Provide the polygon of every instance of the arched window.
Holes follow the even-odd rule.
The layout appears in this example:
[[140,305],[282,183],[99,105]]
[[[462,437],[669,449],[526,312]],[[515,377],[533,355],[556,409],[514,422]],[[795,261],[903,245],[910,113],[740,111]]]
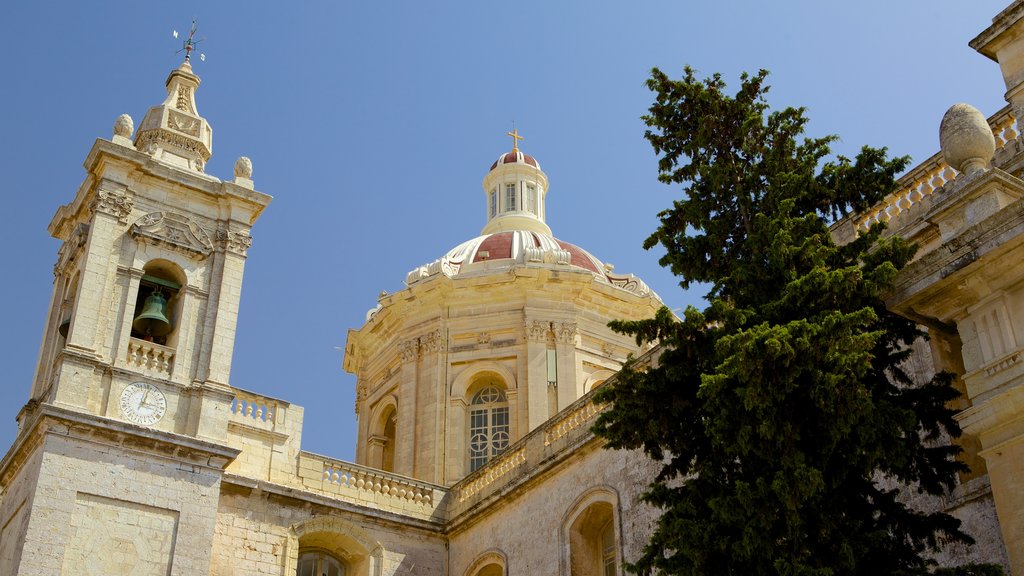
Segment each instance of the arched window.
[[175,264],[162,260],[155,260],[145,264],[144,273],[140,281],[134,309],[131,336],[163,345],[175,346],[175,326],[184,274]]
[[567,530],[569,554],[569,576],[616,576],[619,572],[619,558],[616,537],[614,505],[610,500],[614,497],[602,491],[596,491],[581,502],[574,513],[569,516]]
[[296,575],[299,576],[347,576],[348,574],[345,564],[325,551],[317,550],[300,551]]
[[394,462],[396,435],[397,414],[392,408],[385,417],[384,434],[384,443],[382,456],[381,469],[387,471],[395,471]]
[[470,471],[474,471],[486,464],[491,458],[499,454],[508,446],[510,438],[509,409],[505,391],[495,386],[488,386],[479,390],[472,398],[470,405],[469,422],[470,420],[469,440]]

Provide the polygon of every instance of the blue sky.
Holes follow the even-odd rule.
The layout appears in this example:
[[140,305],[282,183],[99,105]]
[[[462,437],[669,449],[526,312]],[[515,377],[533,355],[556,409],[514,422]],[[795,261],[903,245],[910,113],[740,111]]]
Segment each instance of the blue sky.
[[966,45],[1009,0],[722,2],[586,2],[581,0],[500,2],[102,2],[12,1],[5,5],[5,72],[0,88],[4,123],[0,157],[7,222],[0,230],[3,318],[0,353],[5,376],[0,391],[0,445],[8,446],[16,434],[15,416],[28,396],[52,284],[52,267],[59,244],[45,230],[56,208],[71,200],[84,175],[81,165],[95,138],[110,138],[115,117],[128,112],[138,125],[147,108],[163,100],[165,76],[182,61],[170,31],[184,32],[196,16],[206,60],[193,67],[203,82],[196,95],[199,111],[214,128],[214,153],[206,172],[228,179],[238,155],[252,158],[256,188],[276,198],[254,229],[243,291],[231,384],[305,406],[304,449],[348,459],[354,457],[354,378],[340,369],[346,332],[361,325],[379,292],[401,290],[406,272],[479,233],[486,215],[482,179],[494,158],[509,149],[512,121],[525,137],[521,148],[538,159],[549,178],[548,221],[555,234],[646,280],[672,309],[699,302],[700,293],[684,293],[641,242],[656,226],[656,214],[681,193],[656,181],[656,161],[639,118],[653,99],[642,84],[654,65],[677,77],[687,63],[704,75],[719,71],[734,87],[741,70],[771,70],[772,106],[807,106],[811,135],[840,134],[834,151],[852,156],[865,143],[924,160],[938,150],[938,124],[952,103],[969,102],[990,116],[1005,104],[999,67]]

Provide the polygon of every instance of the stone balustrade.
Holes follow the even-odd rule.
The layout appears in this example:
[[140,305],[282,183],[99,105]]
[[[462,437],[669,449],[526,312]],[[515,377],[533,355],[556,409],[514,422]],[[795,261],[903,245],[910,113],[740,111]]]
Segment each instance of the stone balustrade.
[[392,473],[303,451],[299,454],[299,475],[304,488],[327,495],[403,514],[426,519],[436,519],[447,490],[443,487]]
[[231,420],[237,422],[266,430],[273,431],[284,421],[284,414],[289,404],[283,401],[240,389],[233,388],[235,395],[231,403]]
[[132,337],[129,341],[126,362],[131,367],[138,368],[158,377],[169,377],[172,371],[175,357],[175,349]]
[[580,406],[570,410],[545,428],[545,446],[549,446],[566,436],[574,430],[584,426],[588,428],[591,426],[596,415],[604,409],[604,405],[600,405],[591,401]]
[[481,473],[473,476],[467,481],[460,483],[458,491],[458,501],[463,502],[475,495],[504,477],[513,470],[526,462],[526,451],[525,446],[521,446],[507,451],[493,459],[484,467],[480,469]]
[[[881,202],[870,209],[854,217],[855,228],[859,231],[865,231],[875,224],[880,222],[889,224],[892,229],[895,220],[902,220],[912,215],[917,216],[915,208],[923,204],[935,193],[948,183],[954,180],[959,173],[946,163],[940,151],[905,174],[897,181],[898,189]],[[1006,155],[1002,154],[1007,145],[1017,140],[1019,133],[1011,108],[1007,106],[988,119],[995,138],[997,149],[995,164]]]

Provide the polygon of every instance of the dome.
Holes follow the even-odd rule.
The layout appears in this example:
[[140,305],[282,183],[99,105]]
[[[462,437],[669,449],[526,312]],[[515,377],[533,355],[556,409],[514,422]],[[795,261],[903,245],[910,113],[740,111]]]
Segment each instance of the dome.
[[406,279],[406,285],[410,286],[441,274],[453,278],[503,271],[519,266],[533,266],[553,268],[566,268],[589,272],[598,280],[643,296],[651,294],[649,287],[640,279],[630,274],[620,275],[612,273],[612,266],[604,264],[584,249],[546,234],[528,230],[513,230],[481,235],[458,245],[439,259],[410,271]]
[[492,171],[500,165],[515,164],[526,164],[540,170],[539,163],[531,156],[524,153],[516,147],[513,151],[503,154],[497,158],[490,167],[489,171]]

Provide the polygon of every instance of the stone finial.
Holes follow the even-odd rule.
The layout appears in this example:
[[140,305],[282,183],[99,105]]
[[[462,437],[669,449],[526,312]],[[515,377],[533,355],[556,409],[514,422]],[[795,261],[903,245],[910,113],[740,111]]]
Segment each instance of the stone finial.
[[250,189],[254,189],[254,184],[252,178],[252,162],[248,157],[240,156],[236,161],[234,167],[234,175],[233,184]]
[[134,131],[134,122],[130,115],[126,114],[121,114],[115,121],[113,129],[114,135],[129,139],[131,138]]
[[981,112],[969,104],[959,103],[952,106],[945,114],[940,125],[940,145],[946,162],[955,169],[968,175],[986,170],[990,164],[995,152],[995,139],[987,120]]
[[240,156],[236,161],[234,167],[234,176],[237,178],[241,178],[252,179],[252,162],[248,157]]

